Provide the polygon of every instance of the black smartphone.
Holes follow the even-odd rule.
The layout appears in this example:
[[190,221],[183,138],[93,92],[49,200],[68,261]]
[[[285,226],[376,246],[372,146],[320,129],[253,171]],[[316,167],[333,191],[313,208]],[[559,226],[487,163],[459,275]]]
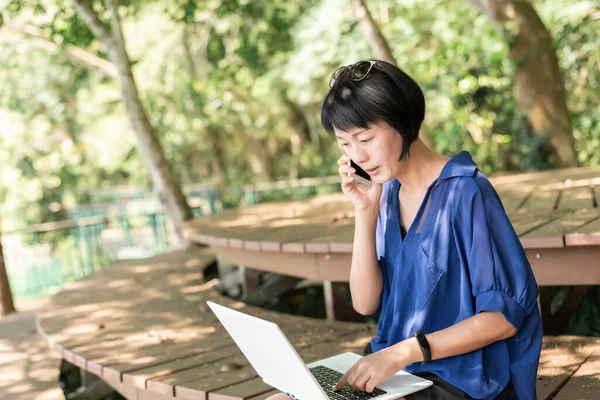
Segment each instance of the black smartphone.
[[350,175],[355,181],[364,186],[368,188],[370,188],[372,184],[371,181],[371,177],[359,166],[351,160],[349,165],[357,172],[355,173]]

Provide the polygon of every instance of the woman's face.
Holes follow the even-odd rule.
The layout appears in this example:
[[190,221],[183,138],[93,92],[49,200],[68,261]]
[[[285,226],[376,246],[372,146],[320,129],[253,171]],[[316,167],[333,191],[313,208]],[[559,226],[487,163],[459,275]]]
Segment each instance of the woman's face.
[[385,122],[379,122],[379,123],[371,125],[366,129],[354,128],[347,132],[336,129],[334,129],[338,144],[344,153],[369,174],[374,182],[383,183],[393,179],[397,174],[399,166],[399,159],[403,146],[401,136]]

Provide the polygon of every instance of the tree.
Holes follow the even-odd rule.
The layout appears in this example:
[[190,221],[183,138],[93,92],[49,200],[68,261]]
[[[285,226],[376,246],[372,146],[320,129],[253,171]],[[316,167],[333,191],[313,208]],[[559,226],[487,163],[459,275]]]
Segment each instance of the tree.
[[110,16],[110,27],[102,21],[88,0],[74,0],[74,4],[79,14],[97,40],[103,44],[112,63],[117,67],[122,100],[137,138],[140,151],[146,164],[150,171],[154,187],[167,213],[173,221],[176,231],[181,241],[184,241],[183,234],[183,222],[193,219],[193,214],[181,187],[168,162],[160,143],[157,138],[153,127],[150,123],[140,99],[136,83],[132,72],[131,63],[125,45],[125,40],[122,30],[117,0],[106,0],[105,4]]
[[[354,13],[361,27],[361,28],[377,58],[381,60],[386,61],[394,65],[398,66],[398,62],[394,56],[388,42],[372,17],[368,9],[364,0],[351,0]],[[433,142],[426,129],[422,127],[419,133],[420,139],[429,147],[433,147]]]
[[0,302],[1,314],[5,315],[16,312],[15,306],[14,305],[12,293],[5,264],[4,259],[1,240],[1,234],[0,236]]
[[519,105],[528,111],[529,120],[536,134],[542,137],[547,136],[558,158],[558,167],[578,166],[578,162],[574,147],[571,121],[566,102],[566,90],[554,48],[552,38],[530,1],[526,0],[470,0],[474,5],[488,16],[497,28],[505,37],[508,43],[511,59],[515,66],[515,96]]

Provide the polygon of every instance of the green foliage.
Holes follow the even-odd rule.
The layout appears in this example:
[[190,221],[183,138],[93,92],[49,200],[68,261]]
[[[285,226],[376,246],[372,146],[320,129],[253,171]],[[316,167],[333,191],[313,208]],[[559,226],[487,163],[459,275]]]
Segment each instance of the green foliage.
[[591,336],[600,337],[600,286],[595,286],[590,288],[590,290],[585,297],[577,313],[572,316],[569,320],[565,334],[569,334],[583,336]]
[[[142,100],[174,170],[183,182],[246,183],[290,177],[323,176],[335,173],[339,151],[319,125],[320,108],[330,74],[338,65],[373,56],[347,0],[284,2],[181,0],[173,1],[119,2],[126,38]],[[2,15],[16,22],[39,27],[60,46],[52,49],[37,39],[13,34],[3,37],[0,112],[9,119],[10,139],[3,137],[2,162],[11,168],[3,182],[19,182],[19,187],[7,185],[6,213],[23,217],[27,223],[59,219],[60,211],[73,205],[87,189],[125,184],[148,187],[150,180],[120,102],[117,82],[93,67],[68,55],[64,45],[74,45],[97,57],[106,58],[105,49],[95,40],[68,0],[33,2],[9,0]],[[401,67],[415,77],[426,93],[428,109],[425,125],[438,151],[449,154],[468,149],[487,174],[499,170],[530,170],[550,168],[555,163],[549,143],[535,136],[524,112],[518,108],[513,95],[513,65],[508,58],[508,43],[469,2],[415,1],[398,3],[386,0],[369,1],[369,9],[388,40]],[[535,4],[553,36],[565,79],[579,159],[585,165],[600,165],[599,103],[597,66],[600,56],[595,40],[600,32],[593,20],[597,7],[593,1],[571,2],[560,0]],[[103,22],[110,23],[102,0],[92,1]]]

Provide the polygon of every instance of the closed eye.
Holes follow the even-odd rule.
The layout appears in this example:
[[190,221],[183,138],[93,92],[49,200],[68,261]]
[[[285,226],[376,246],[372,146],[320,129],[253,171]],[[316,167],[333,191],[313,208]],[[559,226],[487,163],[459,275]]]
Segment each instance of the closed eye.
[[370,139],[365,139],[360,141],[361,143],[365,143],[369,142],[372,138],[368,138]]

